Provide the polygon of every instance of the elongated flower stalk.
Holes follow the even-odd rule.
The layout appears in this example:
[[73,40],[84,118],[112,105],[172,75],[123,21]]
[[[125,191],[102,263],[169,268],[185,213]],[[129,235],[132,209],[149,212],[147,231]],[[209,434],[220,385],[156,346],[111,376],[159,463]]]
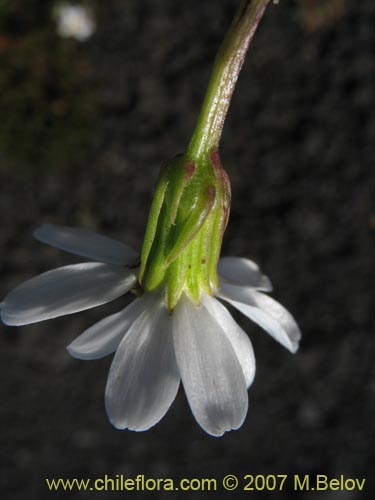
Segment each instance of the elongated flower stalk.
[[188,148],[188,155],[193,157],[198,158],[218,149],[225,120],[236,84],[249,46],[264,12],[269,0],[243,0],[229,28],[216,57],[212,73],[203,104],[198,119],[197,124]]
[[166,163],[159,176],[145,234],[141,255],[124,244],[86,229],[41,225],[33,235],[42,242],[95,261],[71,265],[46,272],[21,284],[8,294],[0,305],[2,321],[9,325],[24,325],[80,311],[106,303],[131,290],[136,296],[135,300],[121,311],[103,319],[86,330],[68,346],[69,354],[80,359],[95,359],[115,353],[107,381],[105,401],[108,416],[115,428],[143,431],[153,426],[164,416],[174,399],[182,381],[190,407],[199,425],[210,435],[219,436],[242,425],[248,409],[247,389],[252,383],[255,373],[255,357],[250,339],[218,299],[228,302],[256,323],[292,353],[297,351],[301,335],[295,320],[284,307],[264,293],[272,290],[270,280],[261,273],[257,265],[248,259],[235,257],[220,258],[222,239],[228,220],[231,200],[230,183],[219,157],[219,142],[231,98],[248,46],[269,0],[252,0],[241,5],[218,53],[204,102],[191,140],[185,153]]
[[247,0],[242,3],[230,27],[217,55],[209,84],[196,127],[186,153],[167,163],[161,172],[151,210],[141,255],[140,284],[147,291],[152,291],[164,283],[166,288],[166,303],[171,312],[180,298],[182,292],[186,293],[195,303],[199,305],[201,290],[212,296],[218,285],[217,267],[223,235],[228,221],[231,198],[230,180],[220,162],[219,151],[219,144],[225,120],[235,86],[250,42],[269,0]]

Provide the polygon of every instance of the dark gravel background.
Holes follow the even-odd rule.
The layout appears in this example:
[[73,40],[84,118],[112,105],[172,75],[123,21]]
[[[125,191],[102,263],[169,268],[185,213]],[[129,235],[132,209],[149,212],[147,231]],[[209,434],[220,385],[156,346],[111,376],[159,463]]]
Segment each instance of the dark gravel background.
[[[220,493],[48,492],[44,477],[93,477],[144,474],[149,477],[217,477],[232,474],[289,474],[284,491],[268,493],[270,498],[286,499],[291,497],[292,474],[305,474],[367,478],[367,492],[299,492],[298,498],[341,499],[371,498],[371,425],[374,413],[373,340],[370,322],[370,232],[375,226],[369,203],[371,142],[374,137],[373,88],[374,67],[372,1],[307,0],[282,2],[277,6],[270,6],[255,38],[236,89],[222,143],[222,160],[231,178],[233,194],[231,218],[224,241],[223,254],[249,257],[257,261],[274,282],[274,297],[292,311],[304,334],[299,353],[291,355],[247,319],[234,315],[252,338],[257,358],[257,376],[250,392],[250,409],[243,427],[218,439],[207,436],[194,421],[182,390],[163,422],[144,434],[114,430],[107,420],[102,400],[110,358],[88,363],[70,358],[64,347],[87,326],[121,307],[128,298],[81,314],[20,328],[0,326],[1,406],[0,447],[2,499],[89,498],[259,498],[267,493],[247,492]],[[0,1],[0,191],[0,297],[19,282],[40,272],[79,260],[33,241],[32,229],[43,222],[89,226],[140,248],[158,167],[163,161],[184,150],[194,126],[214,56],[237,1],[113,0],[92,2],[97,22],[97,32],[86,44],[58,38],[50,14],[51,2]]]

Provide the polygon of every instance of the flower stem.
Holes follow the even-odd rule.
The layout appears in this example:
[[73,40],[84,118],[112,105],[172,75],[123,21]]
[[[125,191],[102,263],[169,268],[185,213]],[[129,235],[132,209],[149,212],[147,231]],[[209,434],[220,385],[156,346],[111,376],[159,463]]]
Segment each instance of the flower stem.
[[217,150],[220,140],[225,120],[235,86],[247,51],[251,40],[261,19],[265,9],[270,0],[244,0],[240,6],[217,54],[208,87],[201,110],[187,153],[189,157],[197,159],[213,150]]

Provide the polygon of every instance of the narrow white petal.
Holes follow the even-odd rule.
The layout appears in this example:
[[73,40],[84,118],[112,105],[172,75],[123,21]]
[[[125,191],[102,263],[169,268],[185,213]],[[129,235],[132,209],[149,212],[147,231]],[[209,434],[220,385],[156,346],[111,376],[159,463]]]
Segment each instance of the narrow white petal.
[[157,423],[165,414],[175,398],[179,385],[180,378],[175,357],[171,327],[171,319],[160,297],[154,304],[146,309],[131,327],[119,346],[111,366],[108,378],[105,397],[107,414],[111,422],[116,428],[143,431],[148,429]]
[[135,274],[127,269],[101,263],[82,263],[59,268],[46,272],[19,285],[4,299],[1,310],[1,317],[4,323],[11,325],[21,325],[33,323],[73,313],[106,303],[122,295],[128,291],[136,280]]
[[252,261],[246,258],[234,257],[222,257],[218,264],[218,270],[220,278],[227,283],[239,286],[249,287],[268,292],[272,291],[272,286],[269,278],[261,273],[259,267]]
[[301,336],[300,330],[293,317],[284,307],[272,298],[257,291],[229,285],[222,283],[219,296],[230,303],[248,317],[258,324],[272,336],[277,341],[294,354],[298,349]]
[[247,388],[251,385],[254,379],[256,366],[253,348],[250,340],[248,336],[232,317],[228,310],[218,300],[207,295],[202,297],[202,302],[211,315],[220,325],[230,341],[242,368],[244,375]]
[[138,258],[137,252],[128,246],[111,238],[99,234],[86,228],[58,226],[49,224],[45,224],[34,231],[34,237],[40,241],[68,252],[94,260],[110,264],[119,265],[125,265],[134,264]]
[[147,294],[139,298],[135,299],[131,304],[121,311],[107,317],[96,323],[86,330],[73,341],[67,348],[70,354],[75,358],[89,360],[101,358],[116,351],[121,341],[132,325],[149,304],[148,296]]
[[224,432],[238,428],[242,425],[248,409],[248,399],[245,380],[240,364],[231,344],[221,327],[212,317],[205,307],[201,306],[197,307],[183,294],[173,313],[173,335],[176,352],[176,357],[182,380],[190,407],[197,421],[206,432],[214,436],[221,436]]

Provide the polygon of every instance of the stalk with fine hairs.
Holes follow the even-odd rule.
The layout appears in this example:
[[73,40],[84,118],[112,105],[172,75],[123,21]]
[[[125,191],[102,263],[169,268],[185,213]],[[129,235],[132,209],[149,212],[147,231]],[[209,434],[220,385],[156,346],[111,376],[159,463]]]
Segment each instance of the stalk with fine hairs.
[[239,74],[251,41],[266,8],[270,0],[243,0],[229,28],[216,56],[213,69],[196,127],[188,148],[189,154],[198,158],[204,151],[218,148],[225,120]]

